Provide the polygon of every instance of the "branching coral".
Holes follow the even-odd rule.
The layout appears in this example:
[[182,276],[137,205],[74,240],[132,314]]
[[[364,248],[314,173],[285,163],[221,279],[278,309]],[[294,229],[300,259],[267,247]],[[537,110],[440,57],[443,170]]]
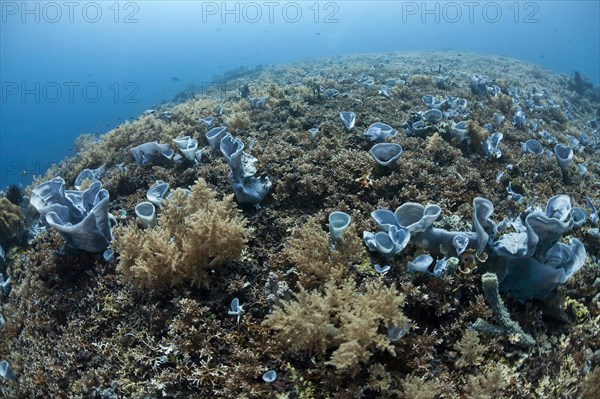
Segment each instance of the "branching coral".
[[187,197],[183,190],[176,190],[158,218],[158,227],[143,230],[134,225],[117,229],[114,245],[120,257],[118,268],[124,279],[138,288],[150,288],[157,289],[190,283],[196,286],[208,286],[208,270],[239,257],[246,241],[247,233],[245,228],[246,222],[235,207],[232,196],[226,196],[223,201],[216,200],[216,193],[209,188],[203,180],[198,180]]
[[403,326],[408,325],[408,321],[402,312],[405,297],[397,291],[395,287],[387,287],[379,280],[366,283],[357,291],[356,283],[353,278],[348,278],[338,285],[332,280],[327,281],[322,290],[308,291],[301,287],[294,300],[277,309],[263,323],[273,329],[281,340],[285,342],[289,352],[305,350],[318,355],[325,355],[327,351],[333,349],[330,359],[325,364],[334,366],[338,372],[356,373],[361,363],[366,363],[376,350],[385,351],[395,354],[394,348],[387,336],[379,331],[383,326],[387,329],[390,325]]

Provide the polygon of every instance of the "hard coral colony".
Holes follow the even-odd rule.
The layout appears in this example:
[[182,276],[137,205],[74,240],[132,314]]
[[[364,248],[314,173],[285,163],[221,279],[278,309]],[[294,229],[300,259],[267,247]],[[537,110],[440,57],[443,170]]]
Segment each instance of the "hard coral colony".
[[4,397],[430,398],[443,397],[598,397],[600,352],[600,269],[597,208],[600,200],[600,129],[592,110],[600,108],[599,100],[569,79],[514,60],[446,52],[350,56],[230,73],[224,78],[232,89],[219,99],[204,93],[162,105],[94,140],[84,136],[77,141],[78,155],[61,162],[22,194],[13,192],[0,200],[0,391]]

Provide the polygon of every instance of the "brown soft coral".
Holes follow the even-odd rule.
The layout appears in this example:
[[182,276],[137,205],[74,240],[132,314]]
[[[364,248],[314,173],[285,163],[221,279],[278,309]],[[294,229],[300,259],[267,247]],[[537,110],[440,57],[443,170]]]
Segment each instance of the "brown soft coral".
[[480,365],[483,360],[483,356],[486,352],[486,348],[480,341],[478,332],[469,329],[464,332],[462,339],[455,344],[455,349],[460,353],[460,357],[456,362],[456,367],[463,368]]
[[392,325],[407,327],[408,321],[402,312],[405,297],[397,291],[395,287],[387,287],[379,280],[367,282],[357,291],[355,279],[350,277],[338,285],[333,279],[328,281],[321,290],[307,291],[302,287],[294,300],[277,309],[263,323],[273,329],[290,352],[306,350],[317,355],[323,355],[333,348],[332,356],[325,364],[334,366],[338,372],[349,372],[354,375],[360,368],[360,364],[366,363],[376,350],[385,351],[395,354],[394,348],[386,335],[380,333],[380,328]]
[[120,257],[118,268],[124,279],[138,288],[147,288],[158,289],[190,283],[196,286],[208,286],[208,270],[239,257],[246,242],[247,233],[245,220],[236,208],[232,196],[227,196],[222,201],[218,201],[214,192],[200,178],[191,189],[191,193],[187,197],[183,190],[176,190],[158,217],[158,227],[143,230],[134,225],[118,228],[115,235],[114,246]]
[[292,236],[288,238],[283,254],[297,269],[301,284],[306,288],[312,288],[320,285],[329,279],[339,282],[349,273],[351,265],[359,265],[367,256],[362,241],[357,235],[355,227],[351,226],[344,232],[343,239],[335,245],[335,249],[331,249],[328,235],[321,227],[316,217],[310,217],[306,223],[294,232]]
[[0,243],[6,242],[14,238],[22,232],[24,228],[23,221],[23,216],[18,206],[13,204],[6,198],[0,198]]

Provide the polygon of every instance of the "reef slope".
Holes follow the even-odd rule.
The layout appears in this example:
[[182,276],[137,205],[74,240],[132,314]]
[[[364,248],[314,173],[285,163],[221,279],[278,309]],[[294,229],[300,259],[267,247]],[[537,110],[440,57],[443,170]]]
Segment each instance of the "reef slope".
[[[13,281],[1,300],[0,354],[18,378],[0,380],[2,397],[105,398],[319,398],[598,397],[600,381],[600,276],[597,220],[574,227],[559,240],[579,239],[587,251],[584,267],[544,299],[520,300],[508,292],[499,294],[511,321],[521,329],[493,335],[473,327],[478,322],[497,323],[483,280],[484,272],[496,272],[489,247],[477,256],[471,251],[458,258],[458,268],[439,275],[407,272],[407,263],[424,251],[413,241],[388,261],[365,247],[361,232],[377,230],[370,213],[377,209],[395,209],[406,202],[440,205],[441,215],[434,226],[450,230],[471,231],[473,199],[484,196],[494,204],[493,220],[516,217],[562,193],[590,216],[589,203],[600,205],[600,101],[597,90],[570,76],[558,75],[537,66],[504,57],[445,52],[339,56],[232,73],[207,92],[181,102],[168,102],[99,137],[84,135],[77,140],[77,155],[61,162],[34,185],[60,175],[71,189],[81,170],[107,165],[100,182],[110,195],[109,211],[118,226],[113,226],[115,259],[70,248],[56,229],[30,229],[30,240],[3,243],[7,255],[1,271]],[[208,148],[206,117],[213,117],[212,127],[222,124],[245,145],[244,151],[256,159],[257,176],[268,176],[273,185],[259,206],[233,202],[229,166],[219,151]],[[183,193],[157,210],[159,228],[151,234],[139,226],[134,209],[157,179],[168,183],[171,191],[193,188],[195,205],[186,206]],[[155,157],[143,165],[135,161],[129,149],[147,142],[165,143],[182,155],[173,140],[186,135],[199,142],[195,160]],[[404,152],[394,165],[383,168],[368,153],[374,144],[364,134],[376,121],[388,124],[398,132],[384,141],[401,145]],[[328,237],[328,214],[343,210],[353,218],[340,243]],[[573,160],[562,170],[557,163],[552,140],[575,148]],[[423,121],[433,99],[443,101],[441,121]],[[536,138],[543,147],[543,154],[524,153],[521,143]],[[355,127],[348,132],[339,116],[344,111],[356,113]],[[500,155],[485,145],[493,132],[501,132]],[[38,216],[26,200],[21,207],[29,227]],[[267,369],[278,372],[275,382],[262,381]],[[374,263],[391,266],[387,273],[377,274]],[[466,106],[450,106],[457,98],[466,100]],[[230,304],[237,297],[242,310]],[[308,131],[317,127],[314,139]]]

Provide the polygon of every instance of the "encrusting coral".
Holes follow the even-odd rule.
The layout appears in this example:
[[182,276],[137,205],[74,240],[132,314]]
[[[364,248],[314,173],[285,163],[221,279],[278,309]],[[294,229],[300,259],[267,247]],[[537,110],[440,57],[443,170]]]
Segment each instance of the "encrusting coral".
[[191,192],[188,196],[183,190],[176,190],[170,199],[165,200],[166,205],[158,216],[158,226],[144,230],[134,224],[116,229],[113,246],[119,255],[118,270],[124,279],[138,288],[146,288],[159,289],[189,283],[196,286],[207,286],[209,282],[209,270],[239,257],[247,239],[246,221],[235,207],[232,196],[227,196],[221,201],[217,200],[216,193],[207,186],[204,180],[200,179],[191,188]]

